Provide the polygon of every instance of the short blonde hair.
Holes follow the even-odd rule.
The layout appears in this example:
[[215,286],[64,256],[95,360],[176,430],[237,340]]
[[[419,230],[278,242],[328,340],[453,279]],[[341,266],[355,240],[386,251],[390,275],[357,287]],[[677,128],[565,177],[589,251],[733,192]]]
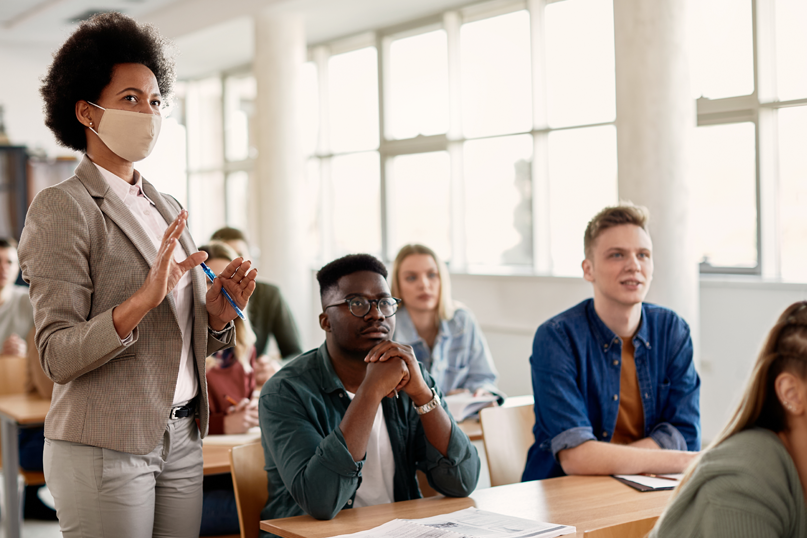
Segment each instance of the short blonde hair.
[[451,296],[451,287],[449,273],[446,265],[432,249],[426,246],[419,244],[408,244],[400,249],[393,263],[390,281],[391,283],[391,292],[393,296],[400,297],[400,286],[399,281],[400,267],[403,261],[411,255],[418,254],[423,254],[431,256],[434,260],[438,268],[438,272],[440,279],[440,291],[437,308],[438,312],[438,320],[448,320],[453,319],[456,309],[456,305]]
[[648,221],[649,223],[649,211],[645,207],[635,205],[628,201],[622,201],[616,206],[610,206],[603,209],[589,221],[584,234],[584,250],[586,259],[590,259],[591,251],[592,246],[601,233],[610,228],[621,225],[630,224],[638,226],[644,230],[649,234]]

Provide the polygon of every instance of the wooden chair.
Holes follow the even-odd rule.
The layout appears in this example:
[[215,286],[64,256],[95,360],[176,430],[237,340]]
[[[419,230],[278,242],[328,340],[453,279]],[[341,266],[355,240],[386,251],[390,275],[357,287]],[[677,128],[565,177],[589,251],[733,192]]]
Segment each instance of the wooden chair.
[[658,519],[658,516],[648,518],[587,531],[584,534],[584,538],[645,538],[652,529]]
[[481,409],[480,418],[492,487],[520,482],[526,463],[528,450],[534,441],[532,430],[535,422],[532,402],[527,400],[516,405],[505,405],[501,407],[492,407]]
[[268,500],[268,481],[265,469],[264,455],[261,443],[258,441],[232,448],[230,452],[231,473],[233,482],[241,532],[241,538],[259,538],[260,513]]

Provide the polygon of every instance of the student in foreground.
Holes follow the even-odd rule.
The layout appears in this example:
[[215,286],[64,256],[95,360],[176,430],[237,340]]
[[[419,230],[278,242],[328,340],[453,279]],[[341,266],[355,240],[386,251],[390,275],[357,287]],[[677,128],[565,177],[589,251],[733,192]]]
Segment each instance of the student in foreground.
[[537,331],[530,360],[535,403],[534,445],[530,448],[523,480],[541,479],[565,475],[595,475],[682,472],[696,456],[700,447],[699,392],[700,381],[692,361],[692,344],[687,323],[669,309],[643,302],[653,276],[652,244],[648,230],[648,215],[646,209],[626,203],[604,209],[589,222],[584,237],[585,259],[582,264],[585,279],[592,283],[594,296],[542,324]]
[[807,537],[807,509],[805,505],[807,477],[807,302],[802,301],[787,308],[769,334],[747,383],[743,398],[728,424],[687,473],[669,505],[651,533],[652,538],[677,537],[726,537],[739,538]]
[[410,347],[391,341],[399,299],[390,296],[385,265],[370,255],[358,254],[343,257],[324,266],[317,274],[323,310],[318,319],[327,336],[323,346],[299,356],[273,376],[262,388],[259,406],[262,440],[268,476],[269,501],[261,514],[261,520],[308,514],[318,519],[331,519],[342,509],[421,498],[415,469],[425,472],[431,486],[446,496],[469,496],[478,482],[480,458],[466,435],[456,425],[441,400],[442,394],[430,375],[420,367]]

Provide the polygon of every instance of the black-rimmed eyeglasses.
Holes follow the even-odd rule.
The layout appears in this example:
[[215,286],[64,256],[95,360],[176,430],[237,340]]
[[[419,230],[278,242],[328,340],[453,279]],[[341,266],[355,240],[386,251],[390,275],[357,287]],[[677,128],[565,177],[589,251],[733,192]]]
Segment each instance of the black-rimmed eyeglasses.
[[350,311],[353,316],[362,318],[370,312],[373,302],[382,316],[386,318],[395,315],[401,300],[394,297],[387,297],[379,299],[369,299],[362,297],[354,297],[323,307],[326,309],[335,306],[339,306],[343,304],[347,304]]

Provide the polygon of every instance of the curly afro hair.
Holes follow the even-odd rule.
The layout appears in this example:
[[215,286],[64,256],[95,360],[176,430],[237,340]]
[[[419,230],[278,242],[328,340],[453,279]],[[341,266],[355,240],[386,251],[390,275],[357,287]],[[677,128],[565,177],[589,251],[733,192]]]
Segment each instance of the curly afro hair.
[[320,286],[320,296],[323,298],[328,291],[337,286],[339,279],[345,276],[362,271],[368,271],[377,273],[386,278],[388,274],[385,265],[379,260],[373,256],[368,254],[351,254],[330,262],[321,268],[318,272],[316,276]]
[[149,68],[155,76],[161,93],[164,99],[170,95],[175,77],[174,59],[168,53],[171,43],[151,25],[138,23],[128,16],[115,12],[96,15],[81,23],[77,29],[54,55],[53,61],[39,91],[44,99],[45,122],[61,145],[79,151],[86,151],[86,138],[83,125],[75,118],[75,104],[81,100],[97,101],[102,91],[110,83],[115,65],[126,63],[139,63]]

